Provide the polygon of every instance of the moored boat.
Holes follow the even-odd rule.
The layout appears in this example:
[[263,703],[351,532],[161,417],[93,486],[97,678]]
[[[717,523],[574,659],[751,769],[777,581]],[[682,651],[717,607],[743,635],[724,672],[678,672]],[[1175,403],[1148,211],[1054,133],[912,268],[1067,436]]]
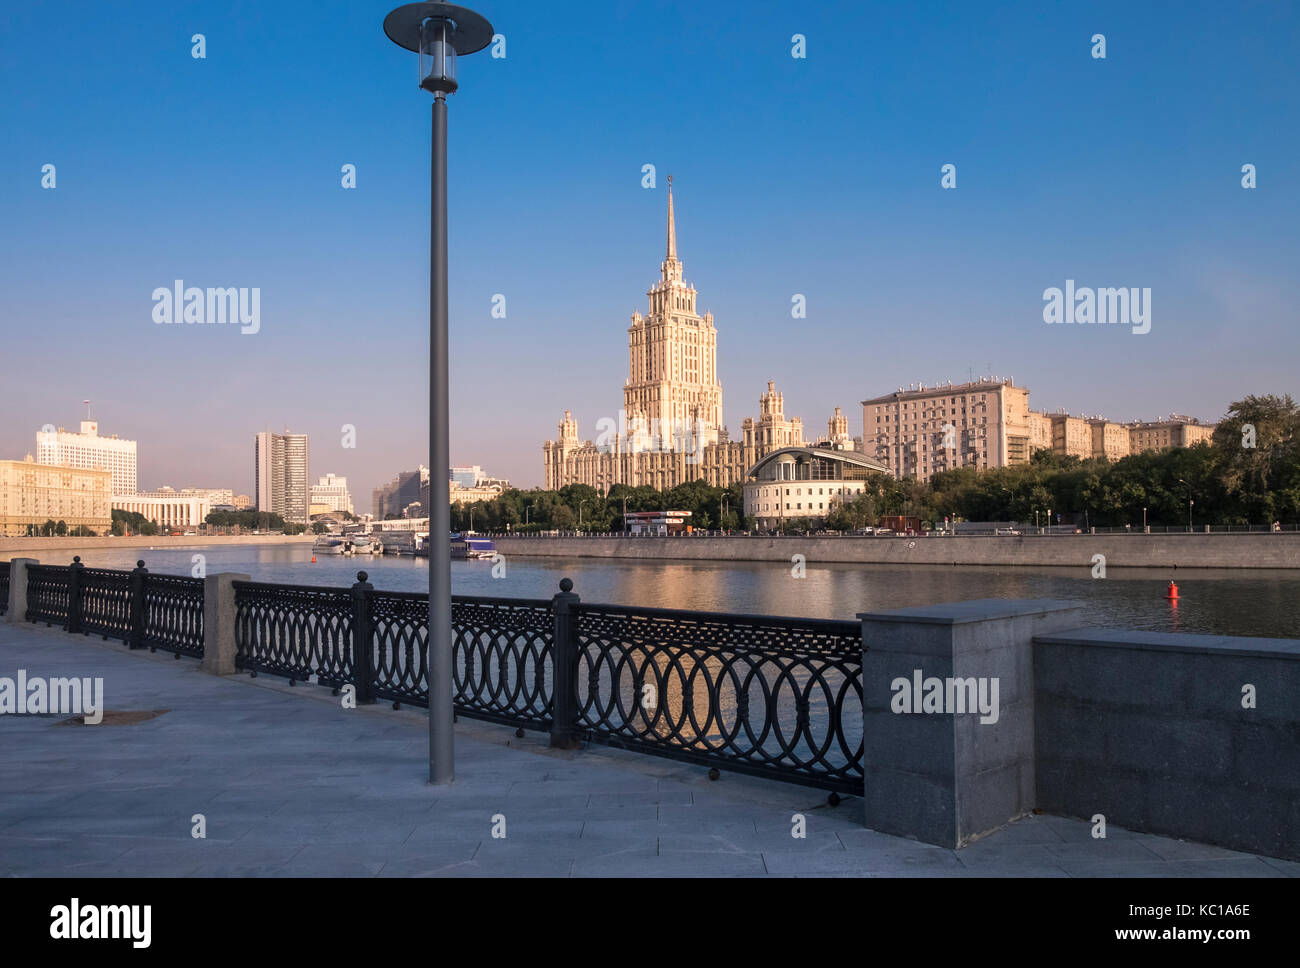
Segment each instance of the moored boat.
[[341,555],[347,553],[347,542],[343,538],[336,535],[319,535],[312,546],[313,555],[328,554]]

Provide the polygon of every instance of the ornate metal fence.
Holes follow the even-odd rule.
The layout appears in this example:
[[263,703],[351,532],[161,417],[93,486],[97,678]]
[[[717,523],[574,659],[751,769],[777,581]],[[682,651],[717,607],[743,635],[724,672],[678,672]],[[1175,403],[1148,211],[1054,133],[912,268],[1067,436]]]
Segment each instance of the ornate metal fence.
[[576,613],[579,727],[591,738],[629,749],[845,792],[859,792],[863,783],[861,633],[858,623],[614,606],[579,605]]
[[79,568],[78,580],[80,597],[80,609],[79,630],[87,634],[99,634],[105,639],[118,639],[129,643],[131,635],[132,605],[132,585],[130,572],[103,569]]
[[234,582],[236,614],[235,620],[236,666],[254,673],[266,672],[287,677],[292,682],[309,681],[314,674],[320,684],[337,687],[354,681],[352,654],[353,593],[348,589],[281,585],[240,581]]
[[147,574],[142,579],[142,618],[139,644],[148,647],[153,651],[165,651],[202,659],[204,648],[204,579],[182,576]]
[[[336,688],[349,683],[356,687],[358,700],[379,699],[427,707],[427,664],[428,600],[426,595],[376,591],[363,579],[350,590],[301,588],[250,582],[235,582],[237,666],[253,672],[267,672],[298,681],[315,674],[317,681]],[[452,607],[455,707],[458,715],[543,731],[552,727],[551,654],[554,626],[550,601],[455,596]],[[368,641],[369,649],[357,649],[357,641]]]
[[27,580],[26,605],[25,619],[32,622],[45,622],[47,626],[59,625],[66,628],[68,619],[70,594],[68,566],[30,565],[26,568]]
[[[550,732],[553,745],[568,748],[592,741],[675,759],[842,792],[860,792],[863,781],[861,626],[849,622],[582,604],[566,578],[553,601],[456,596],[452,600],[454,704],[457,715]],[[333,687],[354,686],[358,702],[383,700],[427,706],[428,598],[422,594],[376,592],[363,571],[350,589],[235,581],[235,667]],[[200,578],[149,574],[141,560],[133,572],[84,568],[77,558],[71,566],[28,565],[26,619],[199,658],[203,655],[205,584]]]

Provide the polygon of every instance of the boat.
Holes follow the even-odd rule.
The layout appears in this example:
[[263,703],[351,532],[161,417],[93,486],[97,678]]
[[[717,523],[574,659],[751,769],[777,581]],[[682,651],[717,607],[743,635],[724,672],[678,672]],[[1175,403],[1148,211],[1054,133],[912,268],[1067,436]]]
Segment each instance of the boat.
[[341,555],[347,553],[347,543],[343,538],[336,535],[319,535],[312,546],[312,554],[330,554]]
[[410,531],[392,531],[384,533],[382,549],[384,554],[413,555],[416,549],[415,533]]
[[350,537],[351,554],[371,554],[374,550],[371,538],[365,534],[355,534]]
[[492,558],[496,553],[495,545],[491,539],[486,538],[455,535],[450,538],[452,558],[466,559]]

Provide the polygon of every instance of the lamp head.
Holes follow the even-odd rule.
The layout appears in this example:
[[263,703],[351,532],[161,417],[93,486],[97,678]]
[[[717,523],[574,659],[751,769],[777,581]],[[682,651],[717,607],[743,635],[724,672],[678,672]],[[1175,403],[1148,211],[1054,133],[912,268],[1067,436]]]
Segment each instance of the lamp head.
[[457,56],[477,52],[492,42],[493,28],[485,18],[466,8],[443,2],[409,3],[392,11],[384,21],[385,34],[396,44],[419,55],[420,87],[440,97],[457,90],[456,69]]

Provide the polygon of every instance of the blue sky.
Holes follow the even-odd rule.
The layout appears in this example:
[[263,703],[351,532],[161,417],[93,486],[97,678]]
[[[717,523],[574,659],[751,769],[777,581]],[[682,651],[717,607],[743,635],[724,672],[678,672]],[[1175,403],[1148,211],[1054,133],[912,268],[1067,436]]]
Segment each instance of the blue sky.
[[[1247,392],[1296,392],[1300,191],[1300,5],[1293,3],[827,3],[575,2],[563,18],[532,2],[484,0],[476,6],[506,38],[506,58],[480,53],[460,63],[462,91],[451,99],[450,181],[453,458],[526,485],[541,483],[541,446],[569,407],[592,438],[599,418],[618,415],[627,368],[627,328],[662,260],[666,174],[674,174],[680,258],[717,326],[725,421],[736,434],[771,378],[812,433],[838,404],[861,432],[860,400],[906,385],[994,373],[1030,386],[1032,406],[1130,419],[1177,411],[1214,419]],[[0,319],[4,323],[0,457],[22,457],[42,423],[74,426],[86,397],[105,431],[139,439],[141,485],[252,487],[252,434],[285,427],[312,435],[312,474],[346,473],[362,510],[374,485],[426,458],[429,96],[417,88],[415,56],[392,46],[381,30],[387,2],[169,3],[53,3],[10,6],[0,46]],[[151,291],[178,278],[193,286],[261,287],[261,332],[153,324]],[[1152,289],[1152,331],[1044,325],[1042,291],[1066,283]],[[957,189],[940,188],[941,165],[957,165]],[[807,296],[808,318],[791,319],[792,294]],[[658,188],[641,188],[641,165],[656,165]],[[1106,34],[1107,59],[1091,58],[1092,34]],[[1242,189],[1240,167],[1255,164],[1259,187]],[[343,164],[357,165],[357,189],[340,187]],[[341,425],[357,427],[357,449],[341,448]],[[807,36],[807,58],[791,58],[792,34]],[[57,188],[41,188],[43,164],[56,164]],[[192,34],[206,35],[206,59],[191,57]],[[506,319],[490,316],[495,293],[506,295]]]

